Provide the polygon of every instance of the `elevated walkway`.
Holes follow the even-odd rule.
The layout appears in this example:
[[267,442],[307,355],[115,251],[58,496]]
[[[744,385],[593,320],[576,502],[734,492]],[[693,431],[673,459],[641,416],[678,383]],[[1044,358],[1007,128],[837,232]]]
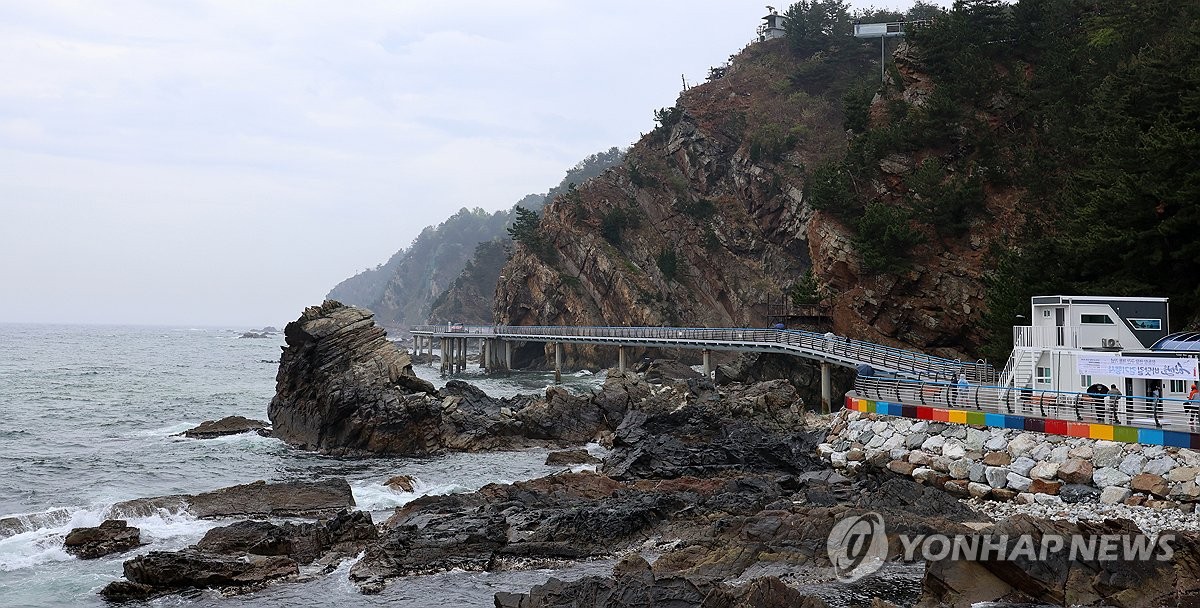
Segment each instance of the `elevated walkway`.
[[779,353],[802,357],[822,363],[822,396],[829,400],[828,365],[855,368],[868,364],[876,373],[916,380],[951,380],[964,373],[972,383],[996,383],[997,371],[985,362],[963,362],[834,335],[785,329],[653,327],[499,326],[445,326],[423,325],[409,329],[421,350],[421,340],[441,340],[443,353],[452,352],[450,360],[462,367],[467,339],[482,340],[485,361],[493,360],[496,353],[503,350],[506,368],[511,368],[511,342],[541,342],[555,344],[556,371],[561,370],[561,352],[556,345],[563,343],[611,345],[618,348],[619,369],[625,370],[627,346],[703,350],[704,370],[710,371],[708,352],[712,350]]

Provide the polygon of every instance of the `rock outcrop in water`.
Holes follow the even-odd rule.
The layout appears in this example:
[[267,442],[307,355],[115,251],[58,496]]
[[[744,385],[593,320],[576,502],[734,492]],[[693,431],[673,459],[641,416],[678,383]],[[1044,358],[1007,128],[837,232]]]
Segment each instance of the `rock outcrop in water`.
[[266,436],[270,436],[270,423],[264,421],[249,419],[242,416],[230,416],[214,421],[205,421],[193,428],[185,431],[181,434],[187,438],[206,439],[251,432]]
[[277,391],[267,410],[276,436],[301,448],[329,453],[350,455],[366,453],[429,454],[440,446],[440,403],[429,397],[437,393],[433,387],[413,374],[408,355],[386,339],[386,332],[374,324],[370,311],[327,300],[322,306],[307,308],[299,319],[288,324],[284,331],[287,346],[283,348],[277,379]]
[[139,600],[190,589],[216,588],[228,593],[239,593],[254,590],[274,581],[298,576],[299,566],[320,562],[326,571],[332,570],[341,559],[355,555],[378,535],[368,513],[343,511],[329,520],[312,523],[278,525],[262,521],[245,521],[210,530],[197,544],[180,551],[154,551],[124,562],[125,580],[111,582],[101,592],[103,598],[114,601]]
[[543,399],[529,397],[494,399],[468,383],[452,380],[440,391],[413,374],[409,356],[386,339],[385,331],[375,325],[370,312],[328,300],[321,307],[308,307],[300,318],[285,327],[286,342],[277,377],[277,392],[268,409],[275,436],[303,449],[344,456],[401,455],[412,456],[427,455],[449,450],[467,451],[588,442],[614,430],[625,415],[624,374],[610,376],[611,392],[595,397],[577,397],[557,387],[548,388]]
[[64,539],[64,551],[83,559],[94,559],[107,555],[127,551],[141,545],[139,528],[128,526],[125,520],[107,520],[97,527],[79,528],[72,529]]
[[174,495],[130,500],[114,504],[111,511],[124,517],[145,517],[161,509],[171,512],[184,510],[200,518],[245,517],[316,517],[327,516],[356,506],[349,484],[343,479],[330,479],[316,482],[300,482],[268,483],[261,481],[228,487],[194,495]]

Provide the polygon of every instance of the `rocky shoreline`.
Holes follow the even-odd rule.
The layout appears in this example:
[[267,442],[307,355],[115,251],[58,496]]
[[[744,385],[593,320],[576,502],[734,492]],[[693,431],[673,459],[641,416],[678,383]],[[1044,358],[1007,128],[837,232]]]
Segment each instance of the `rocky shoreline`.
[[[397,508],[387,521],[376,525],[367,514],[344,509],[329,514],[338,480],[305,494],[323,506],[308,513],[319,520],[296,524],[262,519],[300,512],[299,504],[224,500],[229,491],[130,502],[127,511],[183,502],[191,509],[216,508],[246,520],[216,529],[194,546],[177,552],[152,552],[125,562],[126,580],[111,584],[103,594],[114,601],[214,586],[232,594],[295,578],[300,564],[318,564],[324,572],[360,552],[348,579],[364,593],[376,593],[408,576],[453,570],[488,571],[549,567],[592,558],[619,559],[611,576],[594,576],[567,583],[552,579],[523,593],[496,593],[495,605],[507,608],[674,606],[733,607],[828,605],[812,591],[814,585],[839,585],[872,606],[970,606],[982,600],[1133,607],[1196,605],[1200,600],[1200,535],[1178,518],[1134,523],[1122,512],[1092,510],[1088,517],[1063,517],[1090,500],[1068,506],[1059,496],[1029,504],[966,501],[946,484],[952,479],[972,483],[970,465],[962,478],[950,475],[941,483],[924,483],[895,471],[893,453],[873,446],[876,420],[818,416],[804,410],[794,387],[784,380],[719,386],[704,378],[672,378],[662,365],[652,384],[644,375],[611,371],[601,391],[580,397],[551,386],[544,395],[495,400],[467,384],[451,382],[439,392],[415,379],[405,356],[384,340],[366,312],[328,302],[289,325],[270,417],[277,436],[300,448],[343,456],[422,455],[454,450],[487,450],[529,446],[570,447],[597,440],[609,448],[593,471],[566,471],[532,480],[489,485],[470,493],[424,496]],[[967,539],[1001,534],[1098,536],[1137,533],[1139,526],[1175,539],[1173,561],[1127,562],[1082,555],[1035,561],[981,559],[935,560],[905,554],[904,538],[942,534]],[[877,597],[889,582],[840,583],[829,539],[837,526],[855,517],[877,517],[886,524],[882,558],[922,568],[920,583]],[[591,460],[578,451],[556,455],[564,464]],[[246,497],[263,496],[266,487],[237,488]],[[859,432],[841,451],[841,434]],[[1009,489],[989,486],[987,496]],[[1045,507],[1037,518],[1027,510]]]

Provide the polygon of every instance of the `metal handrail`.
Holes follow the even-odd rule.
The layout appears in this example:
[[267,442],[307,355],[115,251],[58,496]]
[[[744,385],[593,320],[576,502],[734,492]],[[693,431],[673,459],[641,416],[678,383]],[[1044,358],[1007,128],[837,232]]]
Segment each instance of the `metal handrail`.
[[1194,432],[1200,429],[1200,404],[1173,398],[1159,398],[1131,395],[1110,396],[1106,394],[969,384],[965,390],[957,383],[908,379],[859,376],[855,381],[855,393],[860,396],[904,404],[954,409],[965,409],[1063,421],[1111,424],[1134,427]]
[[436,325],[418,325],[410,329],[411,333],[452,337],[483,335],[532,341],[601,342],[634,344],[645,343],[685,348],[728,347],[793,351],[843,365],[867,364],[880,369],[918,378],[951,379],[963,373],[973,382],[990,382],[997,377],[994,368],[985,362],[962,362],[835,335],[796,330],[744,328],[620,327],[588,326],[471,326],[455,332]]

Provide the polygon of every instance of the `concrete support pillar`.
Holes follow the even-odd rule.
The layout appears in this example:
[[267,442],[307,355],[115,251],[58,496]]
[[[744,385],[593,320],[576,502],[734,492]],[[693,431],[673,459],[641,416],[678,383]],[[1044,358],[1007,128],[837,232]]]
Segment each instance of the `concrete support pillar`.
[[711,374],[712,370],[711,364],[710,349],[703,349],[702,354],[702,361],[703,373],[706,378],[711,378]]
[[439,344],[439,351],[440,360],[439,373],[444,376],[447,372],[447,364],[448,360],[447,353],[447,341],[445,338],[441,338]]
[[461,372],[465,371],[466,367],[466,354],[467,340],[464,338],[459,338],[459,347],[457,351],[458,357],[458,371]]
[[486,370],[488,369],[488,364],[489,340],[482,338],[480,340],[480,348],[479,367]]
[[512,368],[512,345],[510,341],[504,339],[503,343],[504,345],[504,349],[505,367],[506,371],[510,371]]
[[831,372],[831,364],[826,362],[822,362],[820,370],[821,376],[821,413],[828,414],[831,410],[832,393]]
[[562,348],[560,343],[555,342],[554,345],[555,367],[555,383],[561,383],[562,353]]
[[625,372],[627,365],[627,351],[625,346],[618,346],[618,368],[620,372]]

